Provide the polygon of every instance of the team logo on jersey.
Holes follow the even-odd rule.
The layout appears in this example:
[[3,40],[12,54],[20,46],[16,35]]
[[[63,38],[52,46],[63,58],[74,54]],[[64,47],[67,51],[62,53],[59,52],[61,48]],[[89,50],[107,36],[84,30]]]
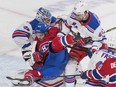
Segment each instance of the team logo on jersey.
[[49,53],[48,52],[49,45],[49,41],[45,41],[47,42],[42,43],[39,48],[41,50],[39,51],[45,54]]

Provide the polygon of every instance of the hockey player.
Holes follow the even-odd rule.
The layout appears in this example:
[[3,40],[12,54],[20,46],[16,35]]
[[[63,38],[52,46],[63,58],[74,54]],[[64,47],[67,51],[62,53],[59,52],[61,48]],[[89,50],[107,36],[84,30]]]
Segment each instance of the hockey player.
[[56,21],[56,18],[50,14],[52,13],[49,12],[49,10],[45,9],[42,7],[40,7],[37,12],[36,15],[36,16],[32,21],[28,21],[25,23],[24,23],[20,26],[13,32],[12,37],[17,45],[20,47],[21,47],[22,53],[22,55],[25,61],[29,61],[31,67],[32,65],[33,67],[33,64],[31,60],[32,45],[34,40],[36,36],[34,33],[35,29],[38,25],[38,23],[42,22],[48,25],[49,26],[53,26]]
[[[73,46],[70,52],[70,56],[71,60],[68,63],[65,70],[65,74],[68,75],[74,75],[76,70],[77,64],[79,64],[82,59],[89,54],[91,56],[90,52],[92,53],[101,48],[103,44],[104,36],[104,31],[100,25],[100,22],[98,18],[95,14],[88,10],[88,7],[86,3],[80,2],[80,3],[75,5],[74,9],[70,15],[69,15],[67,19],[62,21],[62,29],[61,33],[57,34],[61,37],[54,38],[56,39],[53,40],[60,41],[56,43],[59,45],[55,46],[56,47],[60,48],[59,50],[63,49],[66,46],[73,45]],[[71,77],[69,78],[65,78],[66,86],[67,87],[74,87],[75,79],[75,77]],[[87,50],[83,47],[90,43],[92,45],[89,47],[89,51]],[[75,50],[75,48],[77,49],[79,50]],[[81,51],[84,50],[86,51]],[[72,67],[74,68],[71,68]]]
[[[112,38],[111,37],[108,41],[108,43],[109,49],[107,50],[101,50],[95,53],[97,55],[93,57],[100,57],[98,58],[99,60],[100,61],[96,64],[96,68],[92,69],[90,69],[82,73],[81,78],[84,79],[88,79],[86,83],[87,84],[92,85],[92,87],[94,86],[101,87],[107,87],[105,86],[111,87],[115,87],[116,85],[116,43],[115,45],[116,41],[116,37]],[[108,77],[107,76],[108,80],[108,84],[103,84],[101,81],[101,79],[106,77],[107,75]],[[88,87],[87,85],[84,87]]]
[[[108,48],[107,49],[102,49],[97,51],[92,56],[88,66],[88,69],[91,69],[92,70],[95,69],[96,67],[98,67],[99,64],[101,64],[100,60],[104,60],[104,58],[106,58],[110,56],[111,57],[112,55],[115,55],[115,52],[111,52]],[[89,80],[89,81],[85,82],[90,85],[92,85],[92,86],[98,86],[101,87],[101,86],[105,86],[108,79],[108,77],[105,78],[101,80],[99,80],[99,81],[97,80],[95,81],[95,80]],[[114,43],[116,38],[116,37],[107,37],[106,42],[108,44],[108,46],[114,45],[112,43]],[[109,53],[111,53],[111,55]],[[108,56],[108,55],[110,55]],[[106,54],[107,54],[107,55]],[[106,56],[105,55],[106,55]]]
[[[35,29],[35,32],[34,33],[36,36],[35,40],[37,41],[36,50],[37,51],[33,53],[33,56],[35,63],[33,66],[33,70],[30,70],[25,73],[24,78],[26,79],[30,79],[31,81],[32,82],[28,84],[30,85],[35,81],[39,84],[45,81],[55,79],[57,78],[45,78],[43,77],[50,76],[58,76],[62,74],[68,61],[68,54],[67,49],[65,49],[59,52],[57,52],[53,49],[51,45],[53,43],[51,43],[53,39],[57,36],[57,34],[60,30],[56,27],[49,27],[48,29],[47,25],[43,24],[44,23],[39,23]],[[51,87],[55,86],[59,87],[63,84],[63,80],[59,80],[59,81],[50,86]],[[51,84],[50,82],[49,84]],[[48,84],[47,86],[49,86]],[[60,86],[57,86],[58,85]]]

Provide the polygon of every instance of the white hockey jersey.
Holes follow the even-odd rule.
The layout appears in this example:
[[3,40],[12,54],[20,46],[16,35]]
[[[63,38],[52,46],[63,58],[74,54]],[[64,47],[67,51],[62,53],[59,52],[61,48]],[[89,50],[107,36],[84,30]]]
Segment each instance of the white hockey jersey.
[[[114,52],[110,50],[106,49],[101,49],[103,50],[96,51],[93,55],[90,61],[88,66],[88,70],[93,70],[97,68],[98,70],[99,68],[103,62],[104,60],[105,62],[106,58],[112,58],[116,57],[116,52]],[[107,77],[101,80],[91,80],[86,83],[93,86],[95,85],[103,85],[106,83],[104,82],[109,82],[109,76],[107,76]],[[98,86],[100,87],[102,86]]]
[[[39,22],[35,19],[29,22],[28,21],[25,23],[24,23],[21,25],[16,29],[15,30],[12,35],[12,37],[17,45],[23,49],[27,49],[30,45],[31,47],[31,45],[35,38],[36,37],[34,33],[34,30],[37,26]],[[56,21],[56,19],[53,15],[51,21],[51,23],[52,27],[53,25]]]
[[78,33],[79,32],[81,37],[83,38],[90,37],[91,37],[93,42],[92,46],[97,46],[99,49],[102,45],[102,43],[104,39],[104,30],[101,28],[99,19],[98,18],[95,14],[89,11],[89,19],[88,17],[87,21],[81,22],[78,21],[75,16],[73,12],[72,11],[71,15],[68,16],[67,20],[66,20],[64,25],[62,27],[62,33],[67,34],[71,33],[70,32],[70,28],[69,30],[70,27],[72,31],[76,33]]
[[[95,69],[98,65],[99,67],[99,63],[97,62],[102,61],[106,60],[106,58],[111,58],[116,57],[116,52],[113,52],[107,49],[101,49],[103,50],[96,51],[93,55],[88,66],[88,69]],[[98,64],[97,65],[97,63],[98,63]]]

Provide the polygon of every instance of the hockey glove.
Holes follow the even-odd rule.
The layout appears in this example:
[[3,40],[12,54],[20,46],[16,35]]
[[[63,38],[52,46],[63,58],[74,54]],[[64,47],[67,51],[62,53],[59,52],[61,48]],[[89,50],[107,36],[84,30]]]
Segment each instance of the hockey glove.
[[31,57],[32,57],[31,53],[32,55],[32,51],[30,50],[23,51],[22,49],[22,55],[24,60],[30,64],[30,66],[33,66],[34,62]]
[[34,52],[33,55],[34,61],[37,62],[42,62],[43,60],[43,56],[38,52]]
[[29,71],[25,73],[24,78],[30,80],[31,84],[30,82],[30,85],[34,83],[34,81],[36,81],[42,78],[42,73],[40,71],[34,70],[29,70]]
[[86,44],[86,39],[84,38],[79,40],[78,39],[77,44],[80,46],[82,46]]
[[31,52],[32,54],[31,50],[25,50],[27,51],[22,51],[22,55],[24,60],[27,61],[29,59],[31,59]]
[[87,79],[86,71],[81,73],[81,78],[83,79]]
[[81,73],[81,78],[84,79],[91,79],[91,70],[87,70],[87,71]]
[[88,43],[92,41],[90,37],[86,37],[88,38],[84,38],[77,40],[77,44],[80,46],[86,45]]

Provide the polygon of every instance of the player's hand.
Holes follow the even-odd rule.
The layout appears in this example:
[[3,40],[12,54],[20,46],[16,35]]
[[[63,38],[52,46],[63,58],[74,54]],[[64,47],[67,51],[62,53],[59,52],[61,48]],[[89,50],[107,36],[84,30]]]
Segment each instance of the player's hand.
[[77,40],[77,44],[80,46],[82,46],[86,44],[86,38],[82,38],[84,39]]
[[33,81],[31,82],[34,83],[34,81],[38,81],[37,80],[42,78],[42,73],[40,71],[34,70],[30,70],[26,72],[24,76],[25,79],[29,79]]
[[81,76],[79,76],[83,79],[87,79],[86,70],[85,72],[81,72]]
[[34,52],[33,54],[33,58],[35,62],[42,62],[43,58],[42,58],[40,53],[38,52]]
[[92,37],[88,37],[86,38],[78,39],[76,40],[78,45],[81,46],[85,45],[90,42],[92,41],[91,38]]
[[[22,55],[24,60],[26,61],[30,59],[31,59],[32,50],[32,46],[31,43],[27,43],[29,44],[25,44],[22,48]],[[29,45],[29,46],[28,47],[28,45]]]
[[32,51],[30,50],[22,50],[22,55],[24,60],[26,61],[30,59],[31,59],[31,55]]

